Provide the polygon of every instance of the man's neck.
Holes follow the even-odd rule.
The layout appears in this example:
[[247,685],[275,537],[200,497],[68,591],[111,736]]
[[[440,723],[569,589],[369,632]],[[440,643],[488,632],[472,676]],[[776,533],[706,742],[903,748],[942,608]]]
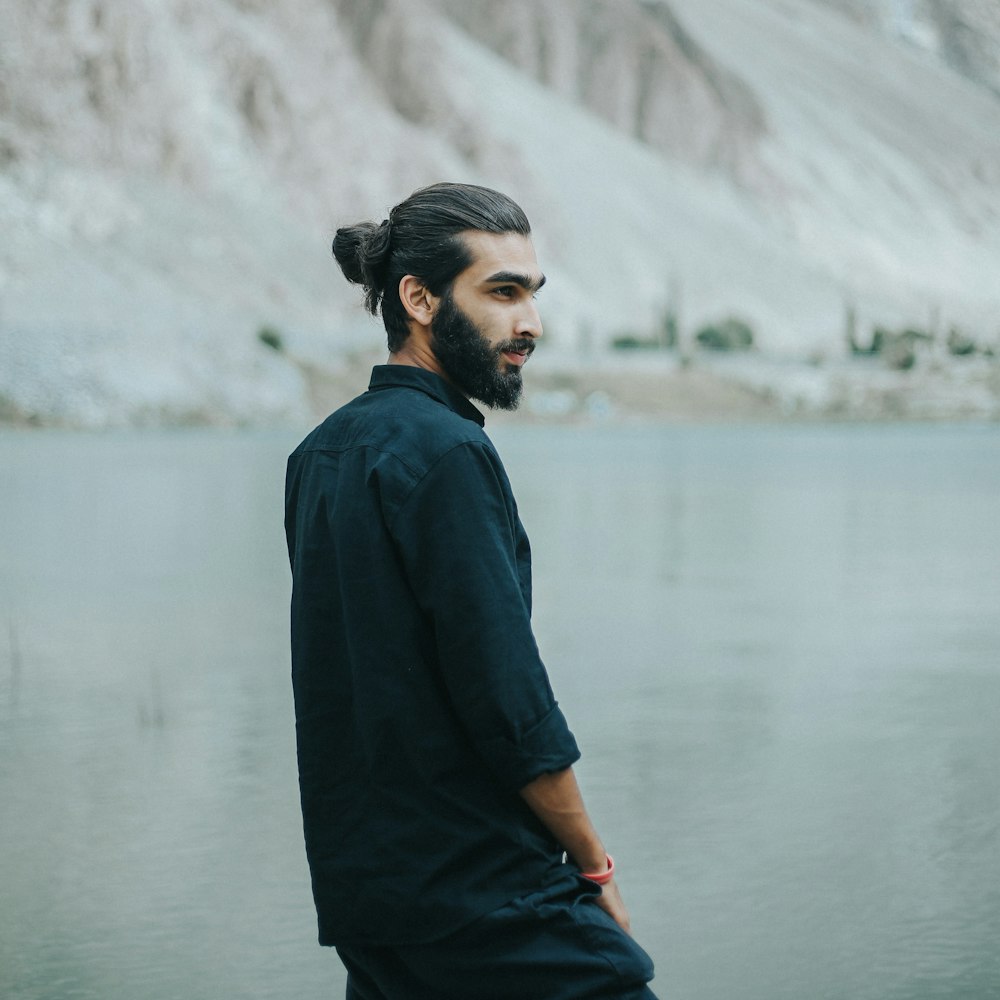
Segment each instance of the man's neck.
[[468,397],[447,375],[441,366],[438,360],[428,346],[416,341],[416,338],[410,337],[398,351],[390,353],[387,364],[394,365],[403,365],[421,368],[438,375],[464,396]]

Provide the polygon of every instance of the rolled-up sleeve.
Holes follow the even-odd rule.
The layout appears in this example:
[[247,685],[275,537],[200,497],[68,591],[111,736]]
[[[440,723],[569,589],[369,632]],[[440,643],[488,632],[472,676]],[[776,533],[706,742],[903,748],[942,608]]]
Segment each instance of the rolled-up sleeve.
[[495,453],[485,444],[474,441],[451,448],[415,485],[389,524],[408,581],[433,633],[441,677],[464,731],[500,782],[516,791],[542,774],[562,770],[580,758],[578,747],[554,698],[531,628],[526,565],[519,565],[519,544],[526,544],[505,473]]

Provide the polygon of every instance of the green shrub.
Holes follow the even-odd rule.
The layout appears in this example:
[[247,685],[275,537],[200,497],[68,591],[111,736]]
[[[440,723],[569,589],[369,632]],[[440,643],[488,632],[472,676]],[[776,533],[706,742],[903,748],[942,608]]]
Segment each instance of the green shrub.
[[628,333],[615,336],[611,341],[611,345],[614,350],[651,350],[660,349],[661,345],[658,340],[650,338],[644,338],[634,334]]
[[730,317],[721,321],[703,326],[695,333],[695,340],[702,348],[719,351],[731,351],[748,350],[753,346],[754,336],[752,328],[744,321],[734,317]]
[[257,336],[260,342],[269,348],[279,353],[284,352],[284,347],[283,340],[280,333],[275,329],[269,326],[263,326],[258,331]]
[[965,356],[974,354],[978,348],[973,338],[969,336],[958,328],[953,326],[949,331],[947,342],[947,346],[950,353],[955,356]]

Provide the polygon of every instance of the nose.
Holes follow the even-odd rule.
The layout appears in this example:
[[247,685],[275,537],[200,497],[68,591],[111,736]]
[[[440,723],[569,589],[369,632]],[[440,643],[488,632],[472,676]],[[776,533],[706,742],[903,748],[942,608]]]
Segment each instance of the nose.
[[515,328],[515,335],[519,337],[528,337],[535,339],[542,336],[543,328],[540,316],[534,299],[529,297],[526,301],[526,307]]

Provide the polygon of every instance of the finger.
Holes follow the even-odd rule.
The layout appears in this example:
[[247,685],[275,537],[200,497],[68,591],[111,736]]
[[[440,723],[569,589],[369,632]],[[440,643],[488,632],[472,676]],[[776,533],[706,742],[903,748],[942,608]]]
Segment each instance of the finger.
[[609,895],[603,894],[594,901],[605,910],[626,933],[630,933],[630,919],[627,911],[620,899],[612,899]]

